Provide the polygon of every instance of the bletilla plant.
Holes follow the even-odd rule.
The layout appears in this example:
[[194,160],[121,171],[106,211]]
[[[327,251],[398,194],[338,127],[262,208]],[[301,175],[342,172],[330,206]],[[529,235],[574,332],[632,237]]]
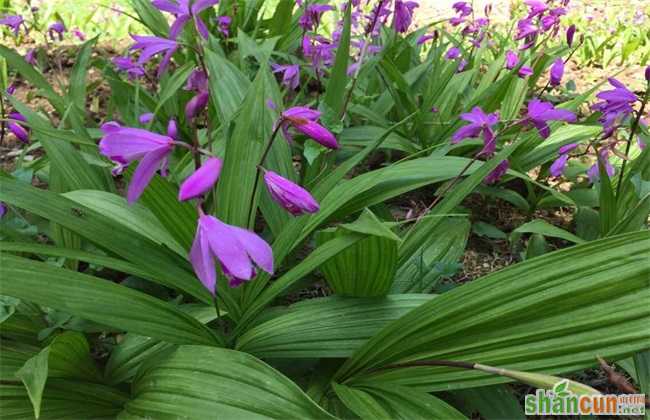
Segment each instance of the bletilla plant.
[[[0,143],[9,150],[0,175],[0,408],[3,418],[147,418],[454,419],[501,416],[526,417],[510,381],[589,396],[600,391],[559,376],[586,377],[581,371],[616,362],[632,379],[613,381],[629,392],[650,393],[643,375],[650,363],[648,270],[650,195],[647,105],[650,67],[638,73],[647,83],[613,79],[582,93],[572,83],[575,56],[588,44],[585,27],[567,20],[568,0],[526,0],[512,8],[516,20],[503,26],[489,4],[481,11],[470,2],[456,1],[443,20],[428,23],[420,12],[429,2],[405,0],[306,0],[269,2],[212,0],[129,0],[130,9],[107,8],[111,19],[133,19],[130,45],[113,58],[97,47],[99,25],[10,4],[0,18],[0,31],[15,49],[0,44]],[[476,234],[497,253],[507,249],[509,266],[478,279],[460,275],[466,247],[476,247]],[[59,53],[79,49],[69,69]],[[507,223],[488,218],[503,213]]]

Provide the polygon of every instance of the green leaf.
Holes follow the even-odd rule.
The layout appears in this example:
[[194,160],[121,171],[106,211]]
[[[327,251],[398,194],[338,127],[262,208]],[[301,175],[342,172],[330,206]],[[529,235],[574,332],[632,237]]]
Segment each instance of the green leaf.
[[[103,385],[70,380],[50,378],[47,382],[41,404],[40,419],[88,419],[111,418],[117,415],[129,397],[122,392]],[[5,418],[16,419],[33,419],[34,411],[25,388],[21,385],[0,384],[0,411]]]
[[526,420],[524,412],[516,397],[507,385],[493,385],[493,386],[474,388],[459,390],[453,393],[460,396],[463,402],[463,406],[478,411],[485,420],[500,420],[504,419],[513,420]]
[[93,381],[99,379],[99,374],[89,354],[89,346],[83,334],[69,331],[58,336],[45,348],[27,361],[16,373],[16,377],[22,381],[26,388],[34,409],[34,416],[39,419],[43,393],[48,377],[79,378]]
[[159,246],[169,248],[183,257],[187,254],[186,250],[180,245],[175,240],[166,230],[154,215],[145,207],[137,202],[131,205],[127,203],[126,199],[118,195],[102,191],[94,190],[76,190],[61,195],[99,213],[104,215],[116,224],[119,224],[143,237],[147,238]]
[[500,366],[515,370],[551,374],[576,371],[595,364],[597,355],[613,361],[648,347],[644,327],[650,320],[650,307],[644,303],[650,296],[647,281],[649,270],[645,262],[650,254],[650,233],[646,231],[612,237],[583,244],[528,260],[456,288],[413,310],[398,320],[391,323],[362,346],[341,368],[336,376],[338,382],[358,386],[363,383],[379,383],[408,385],[424,391],[460,389],[504,382],[503,378],[487,376],[481,372],[442,367],[430,366],[375,371],[383,366],[403,362],[432,359],[456,360]]
[[332,388],[336,394],[348,408],[362,419],[390,419],[392,418],[384,408],[369,394],[362,390],[348,387],[344,385],[333,383]]
[[113,221],[108,217],[57,194],[32,187],[6,177],[0,177],[0,201],[21,208],[59,224],[103,248],[112,252],[151,274],[158,283],[183,290],[206,303],[212,303],[212,297],[194,276],[188,263],[176,254],[160,246]]
[[313,299],[292,305],[286,313],[255,326],[241,336],[237,343],[237,349],[264,358],[340,358],[349,357],[358,348],[390,321],[397,319],[411,310],[432,299],[434,295],[405,294],[403,295],[391,295],[381,298],[359,298],[333,297]]
[[223,124],[229,123],[242,103],[251,84],[247,77],[235,66],[228,60],[224,57],[206,48],[205,55],[206,65],[210,75],[218,75],[218,77],[209,77],[211,99],[216,106],[219,117]]
[[527,244],[526,253],[525,258],[528,259],[543,255],[548,251],[547,247],[547,243],[543,234],[533,233],[530,237]]
[[5,294],[53,308],[96,322],[120,329],[166,340],[173,343],[198,343],[212,345],[221,345],[220,340],[214,333],[190,316],[183,313],[169,304],[134,290],[91,276],[55,267],[48,264],[9,255],[2,253],[0,259],[2,263],[3,273],[0,283]]
[[157,36],[166,38],[169,33],[169,26],[165,17],[158,9],[153,6],[149,0],[129,0],[130,5],[135,11],[143,24]]
[[397,386],[386,386],[378,385],[360,388],[372,395],[386,408],[390,415],[390,419],[410,420],[411,419],[467,419],[464,415],[442,400],[432,395],[426,393],[414,391],[410,388]]
[[501,230],[495,226],[491,224],[484,222],[479,221],[472,224],[472,232],[477,235],[494,239],[506,239],[507,235]]
[[157,116],[159,112],[168,101],[173,98],[176,94],[183,86],[195,67],[194,63],[189,62],[174,71],[166,82],[161,88],[156,105],[156,107],[153,112]]
[[170,418],[174,417],[211,418],[217,413],[224,418],[316,418],[321,419],[332,418],[329,414],[313,402],[295,383],[264,363],[250,355],[236,351],[202,346],[182,346],[163,358],[143,367],[133,385],[133,397],[127,404],[119,418]]
[[559,238],[578,244],[586,242],[581,238],[561,228],[557,227],[542,219],[536,219],[520,226],[514,230],[514,232],[523,233],[530,233],[539,234],[549,237]]
[[391,293],[429,293],[445,273],[445,268],[458,263],[464,253],[470,231],[471,223],[465,218],[447,218],[434,229],[430,236],[412,256],[399,267]]
[[78,112],[83,113],[86,108],[86,79],[88,72],[88,68],[94,47],[98,38],[96,37],[85,42],[81,47],[75,61],[69,80],[68,95]]

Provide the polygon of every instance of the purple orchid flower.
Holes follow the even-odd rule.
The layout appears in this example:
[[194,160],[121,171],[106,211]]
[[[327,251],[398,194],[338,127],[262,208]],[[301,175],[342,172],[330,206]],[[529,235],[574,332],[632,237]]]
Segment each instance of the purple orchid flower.
[[593,105],[593,109],[602,113],[602,115],[599,120],[603,125],[604,131],[604,137],[608,137],[614,132],[617,121],[624,119],[633,112],[633,105],[637,100],[637,96],[619,81],[613,78],[607,79],[614,89],[601,92],[596,95],[602,101]]
[[24,57],[25,61],[35,67],[38,63],[36,57],[36,50],[33,48],[29,48]]
[[47,31],[49,36],[52,41],[55,41],[55,36],[57,36],[59,40],[59,41],[63,41],[63,35],[66,31],[66,29],[65,25],[61,22],[57,21],[49,26]]
[[7,87],[6,92],[6,94],[10,96],[11,96],[15,93],[16,89],[16,85],[13,83],[12,83]]
[[174,53],[178,50],[178,45],[176,41],[171,40],[154,36],[148,36],[130,35],[136,41],[130,48],[130,50],[142,50],[137,62],[138,65],[142,65],[150,60],[154,55],[165,52],[164,56],[159,65],[157,73],[158,77],[162,75],[168,66]]
[[418,3],[414,1],[409,1],[395,0],[394,14],[393,21],[393,25],[395,29],[398,33],[403,33],[407,32],[412,22],[413,18],[413,12],[415,8],[419,7]]
[[29,133],[26,128],[24,128],[22,124],[26,121],[25,117],[19,113],[13,112],[8,115],[9,123],[8,121],[8,127],[9,131],[13,133],[17,139],[24,143],[29,143]]
[[284,65],[272,64],[273,73],[282,73],[282,84],[288,88],[294,90],[299,86],[300,78],[300,66],[296,64],[297,65]]
[[470,124],[460,128],[452,135],[452,144],[455,144],[467,138],[477,138],[482,135],[484,142],[484,146],[480,154],[485,155],[489,155],[493,154],[496,148],[494,133],[492,127],[499,122],[499,113],[486,114],[480,107],[476,106],[468,113],[464,113],[460,115],[460,119],[470,122]]
[[522,39],[527,38],[529,42],[537,35],[539,31],[538,27],[533,24],[532,19],[528,18],[524,19],[518,21],[517,26],[517,32],[514,40],[518,40]]
[[145,125],[153,121],[154,115],[153,113],[143,113],[145,114],[140,115],[138,119],[139,123],[143,125]]
[[208,92],[208,80],[207,76],[203,70],[197,68],[193,70],[193,71],[188,78],[184,89],[189,91],[202,92]]
[[575,114],[569,110],[557,109],[550,103],[541,101],[537,99],[533,99],[528,104],[528,110],[526,118],[523,122],[525,123],[529,123],[536,127],[540,135],[545,139],[549,137],[550,133],[550,129],[547,123],[549,121],[556,121],[575,122],[577,118]]
[[446,54],[445,57],[447,60],[452,60],[457,58],[460,57],[460,49],[456,47],[453,47],[449,49]]
[[176,121],[173,118],[169,120],[167,127],[167,136],[173,139],[173,140],[177,140],[178,138],[178,129]]
[[219,0],[179,0],[177,3],[170,0],[153,0],[152,3],[155,7],[162,11],[168,12],[172,14],[176,17],[170,28],[169,37],[172,40],[176,40],[187,22],[192,18],[198,32],[204,39],[208,39],[209,33],[208,29],[203,21],[199,17],[200,13],[217,4]]
[[549,169],[550,174],[554,177],[558,177],[562,175],[566,168],[567,162],[569,158],[569,153],[579,146],[577,143],[572,143],[561,147],[558,152],[559,156],[552,164]]
[[10,28],[13,32],[14,36],[18,36],[19,34],[21,25],[25,27],[25,31],[27,29],[24,23],[24,18],[19,15],[6,15],[0,19],[0,25],[4,25]]
[[539,0],[524,0],[524,3],[528,6],[529,10],[529,14],[528,17],[531,18],[542,14],[546,11],[548,7],[547,6],[543,1]]
[[435,39],[437,37],[433,34],[426,34],[419,37],[416,42],[416,45],[420,46],[431,40]]
[[319,205],[309,192],[298,185],[286,179],[274,172],[265,170],[264,179],[271,197],[292,215],[296,216],[308,213],[316,213],[319,209]]
[[564,72],[564,62],[562,58],[558,57],[554,62],[551,68],[550,73],[550,85],[555,87],[560,85]]
[[576,30],[576,25],[572,24],[574,25],[569,26],[566,32],[566,40],[569,47],[572,47]]
[[203,109],[205,109],[209,102],[209,92],[200,92],[190,99],[186,105],[185,110],[185,115],[187,120],[190,121],[196,117]]
[[111,60],[115,67],[120,71],[126,72],[130,80],[133,80],[144,76],[145,74],[144,68],[140,65],[134,63],[130,57],[115,57]]
[[75,37],[76,37],[82,42],[84,42],[86,39],[86,35],[78,28],[76,28],[71,31]]
[[469,3],[462,1],[453,4],[452,7],[454,10],[462,16],[467,16],[471,15],[473,10]]
[[4,217],[7,212],[7,208],[5,204],[6,203],[0,202],[0,218]]
[[648,66],[646,66],[645,72],[644,77],[645,75],[645,80],[648,82],[650,82],[650,65]]
[[223,34],[226,38],[229,37],[230,32],[230,26],[232,22],[232,18],[229,16],[223,15],[225,16],[218,16],[217,21],[219,32]]
[[335,10],[334,6],[323,4],[310,4],[307,8],[302,15],[299,20],[299,24],[305,31],[309,31],[314,30],[319,26],[322,16],[325,12]]
[[99,143],[99,152],[119,165],[112,173],[119,174],[130,163],[136,160],[141,160],[133,175],[127,194],[127,201],[131,204],[137,200],[155,174],[157,170],[166,171],[168,157],[174,148],[174,140],[170,137],[154,133],[143,129],[124,127],[115,122],[109,122],[102,125],[101,129],[104,134]]
[[319,118],[321,114],[319,111],[304,107],[297,106],[287,109],[282,114],[281,122],[283,134],[287,140],[292,141],[293,137],[289,131],[290,126],[310,138],[322,145],[328,148],[334,149],[338,149],[339,146],[333,134],[328,130],[316,122]]
[[511,70],[515,68],[519,62],[519,58],[517,54],[511,50],[508,50],[505,55],[506,61],[505,65],[506,69]]
[[273,274],[273,256],[271,247],[255,233],[241,228],[224,223],[212,216],[200,213],[196,235],[189,256],[195,272],[202,283],[214,296],[216,292],[216,283],[215,258],[218,260],[222,271],[228,280],[230,287],[236,287],[247,281],[251,280],[256,274],[256,266],[268,273]]
[[457,69],[457,73],[460,73],[464,71],[469,63],[468,62],[467,60],[463,58],[459,61]]
[[518,74],[518,76],[523,79],[533,74],[534,72],[532,68],[528,66],[523,66],[519,69]]
[[509,168],[509,160],[502,160],[497,166],[497,167],[488,174],[483,181],[486,184],[494,184],[498,182],[507,172]]
[[[615,175],[615,168],[611,164],[609,160],[609,149],[604,147],[599,150],[598,155],[598,160],[604,167],[609,179]],[[600,179],[600,172],[599,163],[597,162],[591,166],[587,173],[590,182],[594,183]]]
[[217,182],[224,162],[219,157],[213,157],[209,159],[198,169],[183,182],[180,188],[178,198],[180,201],[184,201],[199,197],[211,189]]

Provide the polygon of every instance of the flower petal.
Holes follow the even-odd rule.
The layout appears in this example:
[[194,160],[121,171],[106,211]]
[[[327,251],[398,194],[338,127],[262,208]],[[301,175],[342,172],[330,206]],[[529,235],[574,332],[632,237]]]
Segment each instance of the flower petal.
[[128,188],[127,197],[128,204],[134,203],[142,193],[159,168],[163,160],[171,151],[173,146],[164,146],[153,150],[146,154],[134,172],[131,182]]
[[254,274],[254,268],[246,251],[236,236],[232,226],[226,224],[211,216],[203,216],[201,220],[205,227],[205,232],[209,242],[211,250],[217,257],[223,268],[230,276],[245,280],[250,280]]
[[185,201],[200,196],[212,188],[219,178],[223,162],[220,158],[215,157],[207,160],[204,164],[182,183],[179,193],[179,201]]
[[230,226],[231,231],[233,232],[241,245],[245,250],[248,255],[255,263],[258,266],[268,273],[273,275],[274,268],[273,255],[272,250],[269,244],[256,234],[247,230],[234,226]]
[[196,274],[206,288],[214,295],[216,290],[216,274],[214,260],[210,252],[210,248],[208,240],[202,232],[201,225],[199,224],[193,244],[189,254],[190,260]]

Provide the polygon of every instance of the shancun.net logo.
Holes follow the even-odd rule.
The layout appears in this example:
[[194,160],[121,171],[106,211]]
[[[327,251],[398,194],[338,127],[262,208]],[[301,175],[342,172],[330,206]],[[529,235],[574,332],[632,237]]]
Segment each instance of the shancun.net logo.
[[563,380],[554,385],[552,390],[537,389],[535,394],[528,394],[525,398],[525,415],[645,415],[645,394],[625,394],[619,395],[609,394],[587,395],[577,395],[569,389],[569,380]]

